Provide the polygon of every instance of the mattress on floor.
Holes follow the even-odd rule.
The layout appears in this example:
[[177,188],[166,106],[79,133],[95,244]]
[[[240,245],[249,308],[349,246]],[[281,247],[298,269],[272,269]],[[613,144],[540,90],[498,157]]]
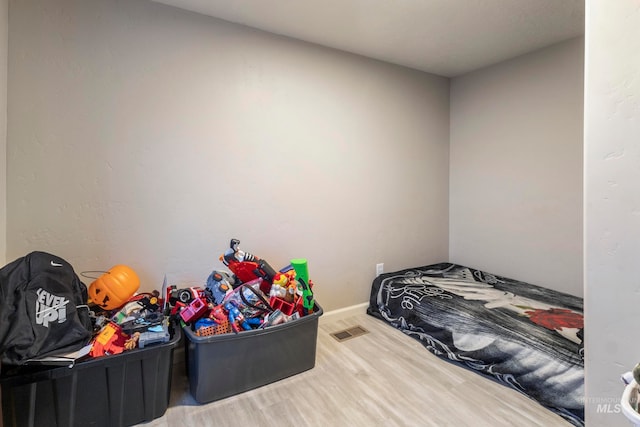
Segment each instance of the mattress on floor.
[[452,263],[440,263],[381,275],[373,281],[369,306],[367,312],[418,340],[433,354],[490,378],[528,396],[573,424],[581,427],[584,423],[583,299],[578,297]]

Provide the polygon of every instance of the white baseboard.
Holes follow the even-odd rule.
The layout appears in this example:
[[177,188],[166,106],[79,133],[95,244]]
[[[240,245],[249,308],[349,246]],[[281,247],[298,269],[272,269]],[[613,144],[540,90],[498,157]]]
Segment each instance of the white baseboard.
[[352,316],[352,315],[364,313],[369,304],[369,302],[362,303],[346,307],[330,311],[324,313],[318,320],[322,322],[324,318],[327,321],[331,320],[335,320],[336,318]]

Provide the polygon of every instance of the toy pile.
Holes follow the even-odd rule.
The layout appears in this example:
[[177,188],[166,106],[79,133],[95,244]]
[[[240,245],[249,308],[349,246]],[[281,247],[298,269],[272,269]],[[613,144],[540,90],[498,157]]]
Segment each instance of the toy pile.
[[144,293],[135,294],[141,282],[136,274],[130,267],[123,265],[116,265],[106,272],[91,284],[88,290],[94,333],[90,346],[89,356],[94,357],[121,353],[126,350],[137,348],[143,348],[156,343],[164,343],[170,341],[169,319],[163,311],[163,302],[159,297],[160,292]]
[[214,270],[209,276],[205,287],[178,288],[174,286],[168,287],[166,298],[170,307],[170,314],[178,319],[183,327],[189,327],[199,336],[205,336],[231,333],[262,328],[290,321],[314,312],[314,302],[312,288],[313,284],[309,279],[306,259],[293,259],[290,265],[276,272],[266,261],[239,249],[239,239],[231,239],[229,247],[224,254],[220,256],[220,260],[231,271],[221,270]]
[[219,259],[229,270],[215,270],[210,274],[204,287],[189,287],[163,286],[163,296],[157,290],[150,293],[136,293],[140,285],[140,280],[134,271],[126,265],[116,265],[96,279],[88,288],[89,303],[94,331],[88,356],[95,357],[119,353],[136,348],[143,348],[156,343],[165,343],[171,339],[170,324],[172,319],[184,327],[190,327],[200,336],[232,333],[261,328],[287,322],[312,313],[314,309],[313,284],[308,275],[307,260],[294,258],[289,265],[277,272],[266,261],[239,249],[240,240],[231,238],[230,246]]

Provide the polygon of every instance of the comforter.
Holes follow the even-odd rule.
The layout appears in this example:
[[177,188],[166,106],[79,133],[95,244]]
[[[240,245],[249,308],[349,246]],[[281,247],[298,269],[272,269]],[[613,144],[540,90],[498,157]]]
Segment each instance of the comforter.
[[441,263],[381,275],[373,281],[368,313],[388,323],[421,342],[431,353],[467,368],[523,393],[575,425],[584,426],[583,299],[574,296],[452,263]]

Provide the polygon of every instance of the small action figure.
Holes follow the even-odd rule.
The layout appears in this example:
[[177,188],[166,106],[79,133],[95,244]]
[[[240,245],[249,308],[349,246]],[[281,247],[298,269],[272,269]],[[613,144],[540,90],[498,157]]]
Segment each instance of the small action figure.
[[217,305],[213,307],[212,307],[210,312],[209,314],[209,318],[217,324],[223,324],[226,320],[227,322],[227,317],[223,309],[222,305]]
[[256,262],[260,259],[250,253],[240,250],[239,247],[240,242],[238,239],[232,238],[230,242],[230,248],[226,250],[223,256],[223,263],[228,266],[230,262],[236,261],[239,262],[247,261],[252,262]]
[[239,249],[240,240],[233,238],[230,242],[230,246],[219,259],[234,273],[241,283],[246,283],[258,278],[264,279],[259,288],[263,293],[268,294],[271,286],[272,280],[276,272],[265,260],[261,259],[254,255]]
[[260,325],[262,321],[258,318],[246,318],[240,311],[234,303],[229,302],[224,305],[224,307],[228,312],[229,322],[234,332],[239,332],[238,324],[240,324],[244,330],[250,330],[252,329],[251,325]]

